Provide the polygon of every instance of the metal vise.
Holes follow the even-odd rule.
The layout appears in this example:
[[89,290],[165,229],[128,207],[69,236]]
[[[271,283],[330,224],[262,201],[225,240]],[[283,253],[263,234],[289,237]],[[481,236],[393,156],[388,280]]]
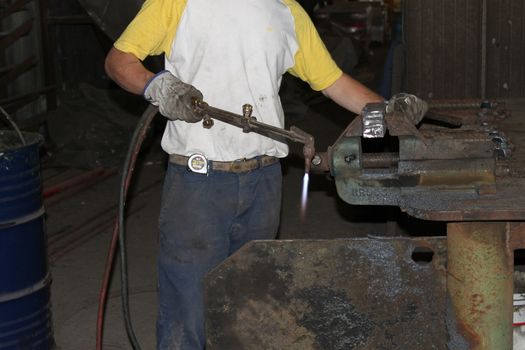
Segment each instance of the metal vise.
[[[490,103],[448,103],[430,104],[430,109],[423,120],[416,126],[400,112],[387,112],[384,104],[373,103],[366,106],[359,117],[354,119],[326,154],[317,153],[313,161],[313,170],[330,171],[335,180],[339,196],[348,203],[362,205],[387,205],[398,206],[409,214],[422,219],[443,221],[477,219],[481,217],[486,220],[495,215],[505,220],[523,216],[523,209],[516,206],[509,198],[515,198],[509,181],[513,146],[498,124],[506,119],[507,114]],[[376,151],[380,144],[381,151]]]

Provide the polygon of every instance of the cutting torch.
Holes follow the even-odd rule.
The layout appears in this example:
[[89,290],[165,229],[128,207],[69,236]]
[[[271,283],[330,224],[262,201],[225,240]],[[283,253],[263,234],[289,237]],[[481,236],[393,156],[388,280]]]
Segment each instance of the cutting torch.
[[213,127],[214,123],[213,119],[241,128],[244,133],[254,132],[271,138],[275,140],[279,140],[286,139],[304,144],[303,153],[305,160],[305,172],[308,173],[311,167],[312,161],[315,155],[314,138],[313,136],[294,126],[288,130],[260,122],[252,115],[253,109],[253,105],[245,104],[242,107],[242,115],[234,113],[210,106],[204,101],[195,99],[193,102],[194,111],[203,117],[203,127],[208,129]]

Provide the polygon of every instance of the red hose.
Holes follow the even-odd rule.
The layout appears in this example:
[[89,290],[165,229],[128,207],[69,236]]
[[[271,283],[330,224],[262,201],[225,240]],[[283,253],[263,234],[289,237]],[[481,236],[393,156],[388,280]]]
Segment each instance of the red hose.
[[51,197],[56,194],[75,186],[91,180],[103,175],[106,173],[107,169],[101,168],[96,168],[96,169],[86,172],[72,178],[66,180],[49,188],[43,190],[43,197],[47,198]]
[[106,267],[104,271],[103,282],[99,295],[99,300],[97,318],[97,325],[96,348],[98,350],[102,350],[103,329],[104,323],[105,309],[110,280],[114,258],[118,241],[118,216],[115,221],[112,237],[108,254],[106,260]]

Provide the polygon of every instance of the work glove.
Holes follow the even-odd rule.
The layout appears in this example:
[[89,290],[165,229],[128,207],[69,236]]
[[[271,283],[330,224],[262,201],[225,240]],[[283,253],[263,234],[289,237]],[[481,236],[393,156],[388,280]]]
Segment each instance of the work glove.
[[405,93],[399,93],[394,95],[387,103],[387,113],[400,112],[406,117],[414,124],[417,124],[421,121],[428,110],[428,104],[423,100],[414,95]]
[[202,100],[203,96],[201,92],[193,86],[183,82],[168,71],[165,70],[158,73],[148,81],[145,87],[143,95],[147,101],[154,105],[159,107],[159,111],[162,115],[171,120],[181,120],[192,123],[200,121],[202,117],[195,109],[193,102],[195,99]]

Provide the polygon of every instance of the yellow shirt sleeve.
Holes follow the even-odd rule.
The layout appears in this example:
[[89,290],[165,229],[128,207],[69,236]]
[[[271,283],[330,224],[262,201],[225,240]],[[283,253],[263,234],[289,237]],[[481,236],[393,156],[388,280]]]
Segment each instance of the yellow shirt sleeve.
[[151,56],[163,54],[169,55],[171,50],[172,43],[175,37],[179,21],[186,5],[186,0],[146,0],[137,15],[128,26],[114,44],[114,47],[124,52],[131,53],[141,60],[145,59],[147,56]]
[[290,9],[295,22],[295,30],[299,44],[298,52],[295,55],[295,63],[293,67],[288,70],[289,73],[301,79],[309,84],[312,89],[319,91],[328,87],[341,77],[343,72],[337,65],[331,56],[319,35],[316,28],[307,14],[301,6],[294,0],[284,0],[284,2]]

